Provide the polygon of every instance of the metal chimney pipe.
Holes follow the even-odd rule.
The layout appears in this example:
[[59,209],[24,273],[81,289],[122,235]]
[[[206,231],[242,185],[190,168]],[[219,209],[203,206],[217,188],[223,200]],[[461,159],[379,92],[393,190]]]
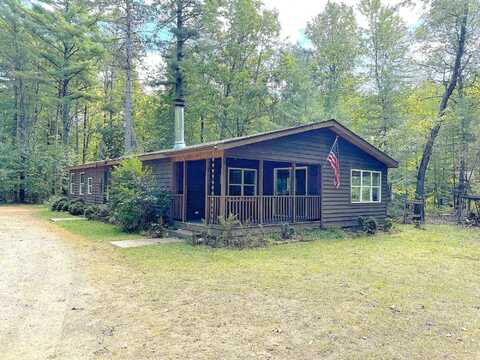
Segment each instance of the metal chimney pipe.
[[175,136],[174,149],[180,149],[185,148],[186,144],[185,145],[184,130],[184,100],[178,98],[174,100],[175,108],[175,123],[174,134]]

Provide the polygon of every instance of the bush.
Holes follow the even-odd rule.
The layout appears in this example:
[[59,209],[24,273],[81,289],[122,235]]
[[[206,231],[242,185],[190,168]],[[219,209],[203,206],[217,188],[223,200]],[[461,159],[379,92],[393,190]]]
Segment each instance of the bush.
[[90,205],[86,207],[85,206],[84,215],[88,220],[95,220],[96,214],[98,210],[96,205]]
[[85,211],[85,206],[83,202],[72,202],[69,207],[69,210],[70,214],[75,215],[83,215]]
[[68,200],[66,197],[62,197],[56,196],[49,200],[51,210],[54,211],[61,211],[65,202],[68,202]]
[[372,235],[376,234],[376,233],[378,229],[378,225],[377,221],[373,218],[369,218],[359,217],[358,220],[359,225],[363,232],[368,233],[366,234]]
[[390,232],[392,230],[393,226],[393,222],[391,217],[387,217],[383,225],[383,230],[386,232]]
[[291,226],[287,223],[283,223],[281,227],[280,236],[282,240],[289,240],[295,237],[295,228]]
[[108,206],[104,204],[99,204],[101,205],[90,205],[86,207],[84,213],[85,217],[89,220],[96,220],[106,222],[108,222],[110,215],[109,207]]
[[59,206],[58,207],[58,211],[62,211],[67,212],[69,211],[70,203],[71,202],[67,199],[65,199],[65,201],[60,202]]
[[146,230],[151,223],[157,222],[159,217],[168,213],[169,205],[170,204],[168,192],[162,190],[156,191],[156,185],[153,177],[148,169],[144,169],[140,160],[136,158],[124,159],[119,166],[113,171],[110,195],[111,213],[112,220],[120,226],[124,231],[131,232],[142,230]]
[[160,224],[156,223],[151,223],[147,232],[147,236],[151,238],[161,238],[163,237],[165,232],[165,228]]

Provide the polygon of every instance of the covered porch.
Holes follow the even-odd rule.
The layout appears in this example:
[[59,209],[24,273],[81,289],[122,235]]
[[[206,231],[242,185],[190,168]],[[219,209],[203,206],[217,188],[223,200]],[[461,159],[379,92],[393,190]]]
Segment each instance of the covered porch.
[[204,159],[186,159],[174,161],[172,171],[172,198],[171,215],[174,220],[183,222],[216,225],[223,219],[233,216],[244,225],[267,225],[272,224],[317,222],[321,220],[321,164],[289,162],[270,159],[248,159],[234,157],[224,153]]

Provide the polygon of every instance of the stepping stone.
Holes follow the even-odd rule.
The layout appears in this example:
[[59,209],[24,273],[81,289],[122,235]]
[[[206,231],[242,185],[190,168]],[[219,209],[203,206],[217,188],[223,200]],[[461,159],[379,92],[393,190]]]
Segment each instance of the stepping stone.
[[51,218],[50,221],[53,222],[70,221],[77,221],[88,220],[84,217],[70,217],[66,218]]
[[183,242],[183,240],[176,238],[158,238],[154,239],[146,239],[130,240],[116,241],[112,241],[110,242],[113,246],[121,248],[130,248],[146,246],[159,244],[163,244],[176,243]]

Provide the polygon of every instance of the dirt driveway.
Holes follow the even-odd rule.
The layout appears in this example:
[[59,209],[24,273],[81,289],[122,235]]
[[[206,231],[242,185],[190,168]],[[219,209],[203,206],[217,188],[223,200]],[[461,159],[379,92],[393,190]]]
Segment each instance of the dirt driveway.
[[62,231],[45,222],[36,219],[29,207],[0,207],[0,351],[2,360],[17,359],[27,360],[32,359],[158,359],[153,336],[149,336],[149,330],[144,328],[142,322],[135,322],[136,315],[149,310],[142,308],[139,295],[142,291],[135,272],[118,264],[118,254],[99,251],[91,244]]

